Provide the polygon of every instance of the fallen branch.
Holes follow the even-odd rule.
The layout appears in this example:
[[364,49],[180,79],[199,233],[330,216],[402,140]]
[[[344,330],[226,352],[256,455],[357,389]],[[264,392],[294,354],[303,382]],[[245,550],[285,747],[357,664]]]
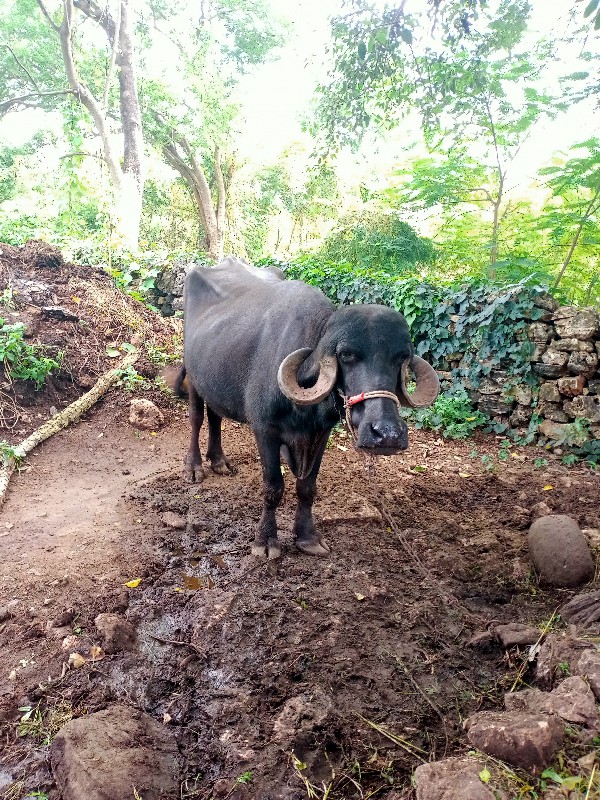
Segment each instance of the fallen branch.
[[124,357],[118,366],[104,373],[98,380],[93,388],[43,424],[29,436],[18,445],[13,448],[11,454],[0,469],[0,509],[4,503],[10,479],[18,464],[32,450],[39,444],[69,425],[78,420],[88,410],[108,391],[121,375],[123,370],[132,365],[137,359],[137,353],[131,353]]

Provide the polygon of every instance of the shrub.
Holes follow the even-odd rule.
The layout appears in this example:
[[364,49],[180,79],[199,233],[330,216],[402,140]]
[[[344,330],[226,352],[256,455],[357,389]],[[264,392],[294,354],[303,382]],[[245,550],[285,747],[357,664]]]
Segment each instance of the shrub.
[[47,376],[55,369],[59,369],[59,363],[55,360],[42,355],[43,349],[39,346],[31,345],[25,342],[23,337],[24,327],[23,323],[6,324],[5,320],[0,318],[0,358],[7,376],[14,379],[31,380],[35,383],[36,390],[41,388]]
[[441,433],[445,437],[455,439],[464,439],[470,436],[476,428],[484,428],[491,422],[483,413],[473,408],[465,390],[461,388],[447,391],[440,394],[432,406],[425,408],[415,409],[403,413],[411,418],[417,428],[430,429]]

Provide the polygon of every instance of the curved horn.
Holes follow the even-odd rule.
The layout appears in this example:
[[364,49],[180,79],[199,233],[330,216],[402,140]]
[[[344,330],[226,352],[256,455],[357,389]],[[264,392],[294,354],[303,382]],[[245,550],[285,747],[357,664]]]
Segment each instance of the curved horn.
[[319,376],[315,385],[309,388],[300,387],[297,380],[298,369],[313,351],[309,348],[303,348],[289,354],[283,361],[279,367],[277,377],[279,388],[286,397],[298,405],[306,406],[319,403],[330,394],[335,384],[337,373],[337,361],[335,357],[329,356],[322,357],[319,363]]
[[[418,356],[413,357],[404,361],[401,368],[398,395],[402,405],[413,408],[423,407],[431,405],[438,396],[440,389],[439,379],[436,372],[430,364]],[[416,387],[414,392],[409,393],[407,387],[409,379],[409,370],[415,373]]]

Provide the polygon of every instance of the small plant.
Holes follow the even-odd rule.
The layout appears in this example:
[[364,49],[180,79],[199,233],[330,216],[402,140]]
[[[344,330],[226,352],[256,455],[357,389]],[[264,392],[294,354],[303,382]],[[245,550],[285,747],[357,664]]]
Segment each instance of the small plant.
[[441,432],[444,437],[455,439],[464,439],[469,437],[475,429],[487,426],[490,422],[485,415],[472,407],[468,395],[464,389],[460,388],[441,393],[431,407],[410,411],[410,416],[413,420],[416,428],[425,428]]
[[0,292],[0,306],[6,308],[10,310],[14,310],[16,306],[14,300],[13,291],[10,286]]
[[4,319],[0,318],[0,360],[3,364],[5,373],[12,379],[31,380],[35,383],[36,389],[40,389],[48,375],[54,370],[59,368],[59,362],[43,355],[43,347],[28,344],[24,340],[24,327],[23,323],[7,324]]
[[18,465],[22,459],[22,458],[12,446],[4,440],[0,442],[0,463],[7,465],[14,461]]
[[252,771],[246,771],[236,778],[236,783],[241,784],[247,784],[251,782],[253,775]]
[[572,466],[578,463],[580,460],[579,456],[573,453],[568,453],[561,458],[561,463],[566,466]]
[[546,467],[548,464],[548,459],[544,458],[536,458],[534,461],[534,466],[536,469],[540,469]]
[[128,392],[133,392],[148,388],[149,384],[145,378],[137,372],[133,366],[129,366],[121,371],[120,383],[123,389]]

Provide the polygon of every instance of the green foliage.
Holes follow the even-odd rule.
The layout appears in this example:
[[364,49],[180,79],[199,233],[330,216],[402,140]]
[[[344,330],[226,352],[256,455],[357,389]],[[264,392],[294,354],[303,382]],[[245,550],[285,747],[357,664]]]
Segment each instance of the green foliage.
[[434,430],[451,439],[466,439],[478,428],[483,428],[489,425],[490,420],[481,412],[473,408],[465,390],[460,388],[440,393],[434,404],[430,407],[411,410],[406,415],[412,419],[416,427]]
[[326,238],[317,255],[327,261],[349,263],[353,268],[379,270],[393,274],[400,274],[407,271],[416,264],[432,263],[436,256],[435,248],[429,240],[419,236],[411,226],[400,219],[397,213],[377,211],[362,211],[348,214],[340,220],[332,232]]
[[35,384],[36,389],[40,389],[48,375],[54,370],[59,368],[59,363],[55,360],[42,355],[44,349],[39,346],[31,345],[24,341],[24,327],[23,323],[8,324],[0,317],[0,361],[3,365],[6,375],[13,379],[32,380]]

